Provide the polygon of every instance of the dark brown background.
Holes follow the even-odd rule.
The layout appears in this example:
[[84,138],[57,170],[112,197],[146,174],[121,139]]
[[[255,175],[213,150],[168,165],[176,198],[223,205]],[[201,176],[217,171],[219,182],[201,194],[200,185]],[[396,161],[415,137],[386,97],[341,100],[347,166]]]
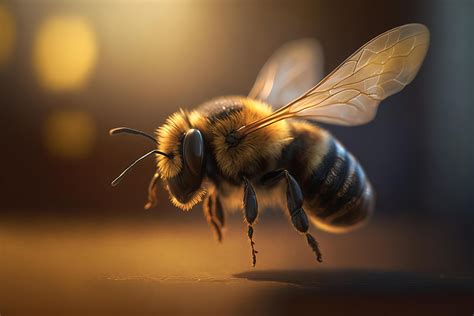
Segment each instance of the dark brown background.
[[[122,125],[135,127],[151,132],[179,107],[192,107],[214,96],[248,93],[259,69],[274,50],[287,41],[304,37],[316,37],[323,46],[327,72],[332,69],[367,40],[392,27],[411,22],[425,23],[432,31],[432,43],[426,60],[415,82],[401,93],[385,101],[376,120],[367,126],[352,128],[329,127],[363,163],[377,190],[379,212],[396,212],[415,208],[418,213],[441,212],[462,216],[469,211],[473,171],[471,139],[472,93],[469,76],[473,65],[469,53],[472,43],[468,13],[472,11],[472,1],[420,2],[362,2],[323,1],[292,3],[266,1],[256,4],[251,2],[169,1],[105,1],[21,1],[8,3],[17,24],[17,37],[13,57],[0,74],[1,83],[3,168],[1,180],[2,208],[22,212],[28,210],[59,208],[92,209],[94,213],[102,209],[133,208],[143,201],[145,185],[152,172],[153,161],[148,161],[116,190],[106,185],[126,163],[150,147],[139,139],[110,139],[106,133],[109,128]],[[86,83],[80,90],[69,92],[46,92],[37,82],[31,60],[33,42],[37,26],[44,19],[57,13],[82,15],[87,18],[95,31],[98,49],[97,62]],[[97,138],[89,155],[83,160],[62,160],[50,156],[43,145],[42,123],[51,112],[67,109],[88,111],[97,126]]]
[[[327,126],[362,162],[377,192],[377,206],[373,221],[365,228],[353,234],[336,236],[317,232],[329,249],[329,266],[344,267],[399,269],[440,274],[472,275],[474,266],[473,247],[474,129],[472,124],[474,97],[472,86],[473,60],[474,1],[260,1],[80,1],[36,1],[21,0],[4,2],[14,20],[16,33],[13,51],[8,61],[0,70],[1,143],[0,210],[4,252],[10,258],[8,272],[20,272],[18,263],[37,251],[38,242],[46,248],[49,242],[44,234],[49,231],[87,235],[99,232],[118,220],[123,223],[114,228],[114,234],[124,233],[124,243],[133,243],[130,235],[144,225],[153,232],[153,224],[166,222],[165,233],[173,232],[175,225],[188,225],[202,234],[208,234],[199,206],[187,215],[171,207],[164,192],[159,193],[160,207],[150,212],[141,210],[146,198],[145,190],[154,168],[152,159],[144,162],[115,189],[108,185],[127,163],[152,147],[145,139],[128,137],[109,138],[108,129],[118,126],[129,126],[151,132],[180,107],[192,107],[214,96],[248,93],[259,69],[272,52],[287,41],[304,37],[313,37],[319,40],[324,50],[326,73],[331,70],[366,41],[391,28],[409,22],[425,23],[431,31],[431,44],[424,64],[415,80],[402,92],[383,102],[375,121],[365,126],[350,128]],[[40,84],[32,60],[36,32],[42,20],[57,14],[84,16],[94,31],[97,47],[97,60],[83,86],[73,91],[49,91]],[[66,158],[50,153],[44,139],[44,130],[48,117],[56,111],[83,111],[91,118],[95,132],[91,150],[82,158]],[[275,229],[283,227],[293,234],[287,223],[277,222],[284,216],[277,212],[263,214],[261,225],[269,225],[259,239],[270,239]],[[233,233],[246,242],[240,228],[240,215],[233,215]],[[267,268],[293,268],[299,265],[294,261],[282,256],[283,266],[268,264]],[[295,250],[295,256],[303,256],[301,265],[307,268],[313,265],[311,255]],[[173,239],[175,244],[191,238],[186,229]],[[226,265],[234,259],[222,258],[214,264],[228,272]],[[59,249],[82,246],[61,243],[50,246]],[[114,262],[117,258],[111,253],[104,255],[104,262]],[[58,257],[44,255],[45,266]],[[117,273],[128,271],[128,260]],[[246,248],[235,255],[240,257],[248,254]],[[290,241],[278,240],[290,249]],[[93,256],[102,251],[95,249],[88,254]],[[184,258],[169,260],[169,266]],[[237,273],[239,269],[231,265],[230,272]],[[356,249],[364,249],[359,257]],[[98,271],[95,266],[86,271]]]

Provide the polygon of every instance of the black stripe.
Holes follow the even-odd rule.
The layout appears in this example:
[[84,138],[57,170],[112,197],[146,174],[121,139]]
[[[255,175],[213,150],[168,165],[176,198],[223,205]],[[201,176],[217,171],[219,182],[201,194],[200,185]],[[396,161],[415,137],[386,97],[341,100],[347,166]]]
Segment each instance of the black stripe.
[[324,157],[322,161],[308,179],[304,185],[307,189],[304,193],[305,199],[309,200],[313,200],[317,198],[318,194],[320,193],[320,189],[330,171],[333,167],[338,157],[338,147],[334,139],[332,137],[329,139],[328,150]]
[[332,204],[328,205],[327,210],[327,216],[334,214],[339,211],[343,209],[353,198],[357,198],[361,196],[365,188],[365,175],[359,163],[351,158],[351,160],[354,165],[354,172],[348,177],[343,185],[344,192],[340,192],[344,194],[339,196],[334,200]]
[[243,99],[239,97],[219,97],[204,103],[197,107],[197,111],[207,118],[211,124],[215,123],[232,115],[241,111],[244,107],[242,103]]
[[339,154],[334,164],[324,182],[321,188],[318,200],[319,207],[326,209],[329,204],[337,198],[337,192],[340,190],[347,178],[351,164],[347,152],[343,147],[339,145],[338,150]]
[[232,105],[227,107],[222,107],[220,111],[213,113],[207,117],[208,121],[212,124],[216,123],[216,122],[224,119],[234,114],[234,113],[238,113],[242,111],[242,106],[236,105]]
[[307,165],[307,155],[305,155],[308,147],[313,146],[313,143],[308,141],[312,139],[308,132],[305,131],[300,133],[296,133],[292,130],[292,135],[295,135],[293,140],[289,144],[283,148],[281,157],[279,160],[277,168],[287,169],[295,178],[300,180],[305,178],[306,174],[304,173],[305,169],[300,166]]
[[369,204],[371,199],[373,198],[372,195],[365,195],[364,191],[352,207],[341,215],[331,220],[328,224],[336,226],[350,226],[355,224],[361,221],[366,218],[369,212]]

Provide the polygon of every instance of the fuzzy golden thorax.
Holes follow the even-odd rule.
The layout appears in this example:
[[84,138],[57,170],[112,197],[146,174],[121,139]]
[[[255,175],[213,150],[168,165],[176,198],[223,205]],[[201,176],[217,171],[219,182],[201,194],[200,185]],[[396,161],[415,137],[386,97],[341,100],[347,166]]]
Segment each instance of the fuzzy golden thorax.
[[243,97],[229,97],[229,99],[242,105],[242,109],[221,118],[217,121],[212,123],[206,119],[196,120],[196,127],[202,131],[209,141],[219,169],[224,175],[237,181],[241,175],[252,175],[256,174],[275,163],[281,154],[283,147],[291,141],[289,130],[286,121],[281,121],[273,124],[249,134],[239,140],[238,145],[229,144],[226,139],[228,135],[234,132],[241,127],[257,120],[268,116],[272,113],[272,109],[268,104],[255,100]]

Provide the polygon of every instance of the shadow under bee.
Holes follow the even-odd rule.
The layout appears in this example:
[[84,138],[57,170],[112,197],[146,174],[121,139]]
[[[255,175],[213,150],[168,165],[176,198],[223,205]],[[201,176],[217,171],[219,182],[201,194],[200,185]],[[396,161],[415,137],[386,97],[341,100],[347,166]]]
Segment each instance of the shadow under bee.
[[321,315],[388,315],[447,315],[472,313],[472,302],[474,298],[474,279],[470,277],[449,277],[441,275],[430,275],[398,271],[341,270],[264,270],[262,271],[251,271],[235,274],[233,277],[265,283],[270,281],[284,283],[292,286],[285,286],[275,292],[270,293],[262,300],[272,312],[272,315],[279,315],[317,313]]

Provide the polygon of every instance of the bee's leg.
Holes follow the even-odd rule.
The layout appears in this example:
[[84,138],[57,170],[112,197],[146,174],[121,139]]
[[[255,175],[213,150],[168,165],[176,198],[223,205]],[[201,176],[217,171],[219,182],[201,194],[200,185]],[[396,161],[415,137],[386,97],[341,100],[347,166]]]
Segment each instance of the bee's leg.
[[207,195],[204,201],[203,208],[205,216],[208,222],[215,233],[217,239],[220,243],[222,240],[222,229],[224,226],[224,215],[221,203],[216,191],[212,193]]
[[261,178],[261,183],[264,185],[271,185],[283,178],[286,180],[287,186],[286,194],[287,196],[287,205],[293,226],[300,232],[305,234],[307,241],[309,245],[315,253],[318,261],[322,263],[322,255],[318,243],[312,235],[308,232],[309,226],[308,218],[303,208],[303,195],[300,187],[296,180],[291,176],[287,170],[281,169],[279,170],[273,171],[266,174]]
[[253,224],[258,214],[258,206],[256,194],[251,184],[246,177],[243,177],[244,187],[244,191],[243,206],[245,219],[248,224],[248,237],[250,241],[252,257],[252,265],[255,266],[256,262],[256,256],[257,252],[254,247],[255,244],[253,240]]
[[147,210],[153,207],[157,204],[156,190],[156,186],[159,179],[159,174],[157,173],[155,173],[152,178],[149,184],[148,191],[148,201],[145,205],[144,208]]

